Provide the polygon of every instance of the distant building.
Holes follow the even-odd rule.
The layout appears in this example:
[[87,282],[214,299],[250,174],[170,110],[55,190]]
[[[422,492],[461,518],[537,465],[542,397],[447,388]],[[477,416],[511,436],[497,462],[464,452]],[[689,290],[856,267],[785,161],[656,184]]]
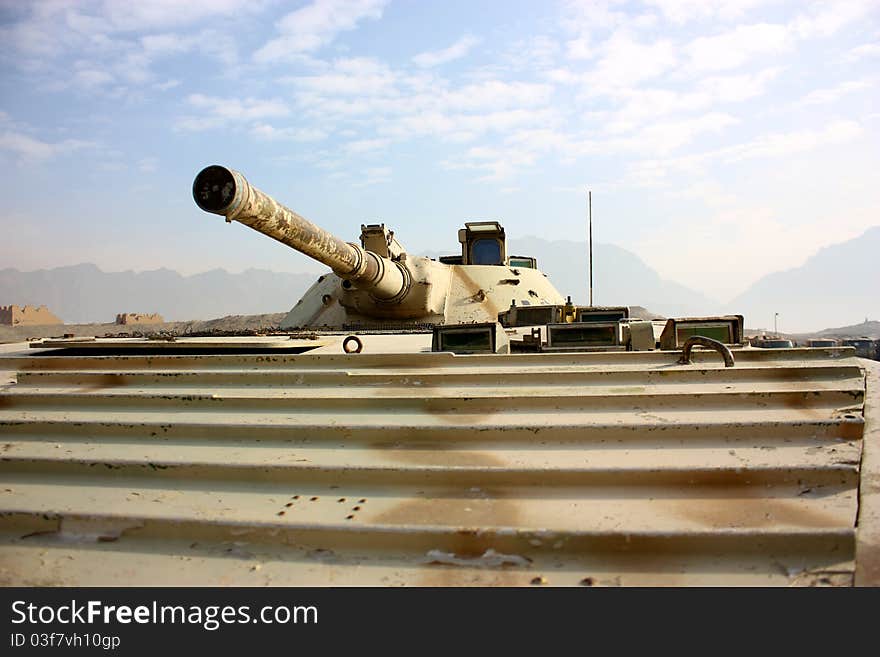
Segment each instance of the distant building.
[[45,305],[35,307],[28,305],[21,307],[14,305],[0,306],[0,324],[9,326],[28,325],[42,325],[63,324],[62,320],[50,312]]
[[119,325],[132,324],[155,324],[164,323],[164,318],[158,313],[145,314],[137,313],[123,313],[121,314],[117,314],[115,323]]

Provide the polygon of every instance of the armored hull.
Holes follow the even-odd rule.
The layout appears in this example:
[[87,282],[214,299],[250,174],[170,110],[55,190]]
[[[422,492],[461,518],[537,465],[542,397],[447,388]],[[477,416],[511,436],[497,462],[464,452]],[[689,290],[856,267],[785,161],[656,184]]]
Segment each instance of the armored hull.
[[198,176],[193,192],[203,207],[266,233],[332,267],[288,313],[285,334],[265,337],[65,340],[0,346],[0,433],[0,582],[17,585],[733,585],[880,585],[880,469],[880,364],[857,357],[853,347],[758,349],[742,343],[742,316],[679,318],[657,323],[630,317],[627,308],[578,307],[565,299],[527,257],[507,256],[500,224],[476,221],[460,231],[461,254],[436,261],[409,256],[385,226],[363,226],[360,246],[337,239],[250,186],[239,173],[213,166]]
[[[876,469],[877,428],[863,416],[877,414],[877,364],[856,358],[849,349],[734,350],[736,366],[728,369],[713,352],[697,352],[691,365],[680,365],[677,351],[460,355],[430,352],[429,334],[362,335],[362,353],[344,354],[340,335],[296,342],[293,353],[276,350],[277,338],[252,339],[252,353],[202,351],[179,340],[174,351],[129,346],[123,354],[84,350],[37,353],[7,348],[0,367],[17,373],[0,397],[3,439],[0,574],[5,584],[54,585],[142,584],[605,585],[763,585],[876,583],[876,494],[863,485],[868,467]],[[866,400],[865,373],[873,377]]]

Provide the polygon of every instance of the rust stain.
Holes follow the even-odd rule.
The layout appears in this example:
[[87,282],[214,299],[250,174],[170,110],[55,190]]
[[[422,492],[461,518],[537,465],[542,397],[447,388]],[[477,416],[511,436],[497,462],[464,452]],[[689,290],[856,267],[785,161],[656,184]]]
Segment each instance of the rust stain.
[[454,444],[447,444],[437,443],[428,445],[420,444],[418,448],[406,447],[401,447],[394,445],[374,445],[375,450],[380,452],[383,458],[403,463],[418,465],[447,466],[504,466],[505,462],[497,456],[487,452],[461,450],[452,448]]
[[806,393],[784,393],[777,396],[785,407],[797,412],[808,420],[822,420],[830,418],[828,412],[822,409],[818,409],[809,405],[809,400]]
[[[476,498],[463,496],[459,497],[437,497],[406,500],[379,514],[374,520],[378,523],[417,525],[443,525],[463,527],[516,526],[519,514],[515,502],[504,498],[496,491],[482,489],[486,497]],[[483,540],[471,541],[472,534],[460,534],[465,538],[463,542],[484,544]],[[474,556],[484,553],[492,545],[485,545],[478,553],[466,552]],[[460,496],[462,491],[455,494]]]
[[864,422],[860,421],[843,421],[838,424],[837,431],[837,436],[846,440],[859,440],[863,438],[864,428]]
[[800,503],[787,500],[771,499],[764,499],[760,505],[751,504],[744,506],[737,504],[737,500],[727,499],[701,499],[695,500],[683,501],[677,505],[676,513],[682,517],[712,529],[733,528],[754,528],[787,526],[797,526],[814,528],[833,527],[841,527],[841,517],[831,512],[821,512],[806,508]]
[[[477,418],[489,418],[498,414],[500,409],[491,409],[485,408],[488,401],[468,399],[464,398],[452,400],[424,398],[421,402],[421,409],[447,424],[456,425],[469,425],[474,424]],[[479,408],[480,404],[484,408]]]
[[426,568],[415,585],[430,587],[457,586],[516,587],[526,586],[535,575],[528,572],[517,572],[499,569],[469,569],[440,565],[434,565]]
[[449,548],[456,556],[478,557],[490,549],[501,551],[494,543],[494,533],[486,527],[514,527],[520,525],[520,513],[515,500],[507,499],[504,491],[493,489],[481,489],[478,494],[462,490],[436,491],[432,497],[409,499],[395,505],[375,517],[374,522],[382,524],[405,525],[442,525],[459,528]]
[[112,388],[126,386],[127,383],[123,374],[106,373],[96,377],[94,381],[84,386],[82,390],[91,392],[109,389]]
[[482,302],[484,304],[486,312],[492,317],[497,317],[499,310],[495,303],[493,303],[491,295],[486,296],[480,285],[475,282],[461,267],[455,267],[455,273],[473,298],[477,298],[482,293],[484,298]]

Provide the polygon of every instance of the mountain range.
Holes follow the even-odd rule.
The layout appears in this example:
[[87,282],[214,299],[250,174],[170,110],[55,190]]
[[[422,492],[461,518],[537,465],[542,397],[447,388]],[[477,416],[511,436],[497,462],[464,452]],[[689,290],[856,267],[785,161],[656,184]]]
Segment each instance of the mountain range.
[[0,305],[17,304],[45,305],[66,323],[113,322],[116,314],[126,312],[149,313],[158,312],[168,321],[198,320],[237,314],[245,315],[282,312],[291,308],[317,277],[313,274],[278,273],[266,270],[250,269],[240,273],[231,273],[219,268],[187,277],[168,269],[137,272],[104,272],[92,263],[22,273],[14,268],[0,270]]
[[[642,306],[665,316],[698,315],[714,312],[718,303],[699,292],[680,284],[664,279],[633,253],[615,245],[593,243],[593,305]],[[538,268],[545,272],[560,292],[566,296],[570,295],[575,303],[585,304],[589,302],[589,289],[588,248],[586,242],[562,241],[550,241],[534,237],[508,239],[508,254],[537,257]]]
[[[780,332],[811,331],[834,325],[854,324],[880,316],[880,296],[876,293],[880,277],[880,225],[852,240],[823,248],[800,267],[766,275],[729,303],[720,303],[695,290],[663,278],[631,252],[614,245],[594,244],[594,304],[599,305],[638,305],[667,316],[702,315],[726,312],[744,314],[747,326],[771,328],[777,312]],[[235,273],[217,269],[186,277],[172,270],[105,272],[92,263],[27,272],[10,269],[0,270],[0,304],[44,304],[67,323],[112,322],[118,312],[159,312],[169,321],[208,319],[228,315],[245,315],[287,312],[317,277],[313,274],[282,273],[256,269]],[[508,254],[537,257],[538,265],[563,295],[570,295],[575,303],[586,304],[590,296],[585,242],[550,241],[535,237],[509,239]],[[423,253],[435,258],[441,253]]]
[[780,332],[817,331],[829,326],[855,325],[870,319],[880,319],[880,256],[880,226],[874,226],[855,239],[822,248],[799,267],[766,275],[747,288],[744,292],[723,306],[723,310],[744,314],[748,326],[773,328],[774,313],[779,313],[778,326]]

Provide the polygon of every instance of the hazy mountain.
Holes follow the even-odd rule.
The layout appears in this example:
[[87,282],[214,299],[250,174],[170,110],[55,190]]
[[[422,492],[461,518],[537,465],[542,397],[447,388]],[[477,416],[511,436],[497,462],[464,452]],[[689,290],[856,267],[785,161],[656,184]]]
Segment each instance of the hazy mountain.
[[[615,245],[593,243],[593,302],[597,305],[639,305],[666,316],[710,314],[715,311],[718,304],[699,292],[663,278],[633,253]],[[550,241],[533,237],[509,240],[508,254],[533,256],[538,259],[538,264],[562,294],[571,295],[574,302],[587,303],[589,298],[588,246],[586,242]]]
[[[803,334],[804,338],[818,337],[841,338],[854,338],[867,337],[873,339],[880,339],[880,321],[872,320],[874,321],[864,321],[855,325],[833,328],[827,328],[820,331]],[[795,337],[801,337],[799,334]]]
[[[701,293],[676,283],[663,279],[634,254],[622,248],[612,245],[594,243],[593,252],[593,301],[595,305],[614,305],[641,306],[666,316],[687,315],[703,315],[715,312],[719,304]],[[531,256],[537,258],[539,268],[547,274],[554,285],[563,295],[570,295],[575,303],[587,304],[589,300],[588,250],[586,242],[550,241],[536,237],[510,238],[507,246],[509,255]],[[449,253],[432,252],[425,254],[435,257]]]
[[254,314],[287,312],[317,278],[314,274],[291,274],[251,269],[235,275],[219,268],[187,277],[168,269],[139,272],[104,272],[91,263],[26,273],[11,269],[0,270],[0,305],[46,304],[49,309],[67,323],[112,322],[117,314],[122,312],[161,313],[167,321],[213,318],[233,314]]
[[[857,239],[824,248],[799,268],[767,275],[730,303],[722,305],[689,288],[664,279],[632,253],[617,246],[594,243],[594,304],[638,306],[669,316],[710,314],[724,311],[744,314],[749,328],[772,328],[774,313],[779,312],[779,330],[784,332],[815,331],[831,325],[858,324],[868,318],[880,318],[880,297],[876,292],[880,276],[880,227],[873,228]],[[0,270],[0,304],[44,304],[67,323],[110,322],[120,312],[160,312],[168,321],[206,319],[224,316],[287,312],[315,280],[315,274],[293,274],[251,269],[236,275],[219,269],[185,277],[169,269],[141,272],[103,272],[93,264],[27,272],[10,269]],[[563,295],[571,295],[576,304],[589,301],[586,242],[554,241],[530,237],[509,240],[509,254],[537,257],[539,266]]]
[[[186,277],[169,269],[140,272],[104,272],[91,263],[52,269],[23,272],[13,269],[0,270],[0,304],[43,304],[67,323],[112,322],[116,314],[124,312],[161,313],[167,321],[197,320],[236,314],[245,315],[285,312],[291,308],[317,277],[313,274],[292,274],[253,269],[237,274],[218,269]],[[594,244],[594,300],[595,304],[643,306],[664,315],[703,314],[712,312],[716,305],[699,293],[661,278],[633,254],[616,246]],[[560,292],[571,296],[575,302],[586,303],[589,299],[585,243],[526,238],[509,241],[510,254],[534,256]]]
[[778,327],[781,332],[816,331],[831,325],[857,324],[880,317],[880,295],[877,288],[880,280],[880,225],[870,229],[858,238],[823,248],[800,267],[767,275],[760,279],[726,306],[745,315],[747,326],[773,329],[774,313],[779,313]]

